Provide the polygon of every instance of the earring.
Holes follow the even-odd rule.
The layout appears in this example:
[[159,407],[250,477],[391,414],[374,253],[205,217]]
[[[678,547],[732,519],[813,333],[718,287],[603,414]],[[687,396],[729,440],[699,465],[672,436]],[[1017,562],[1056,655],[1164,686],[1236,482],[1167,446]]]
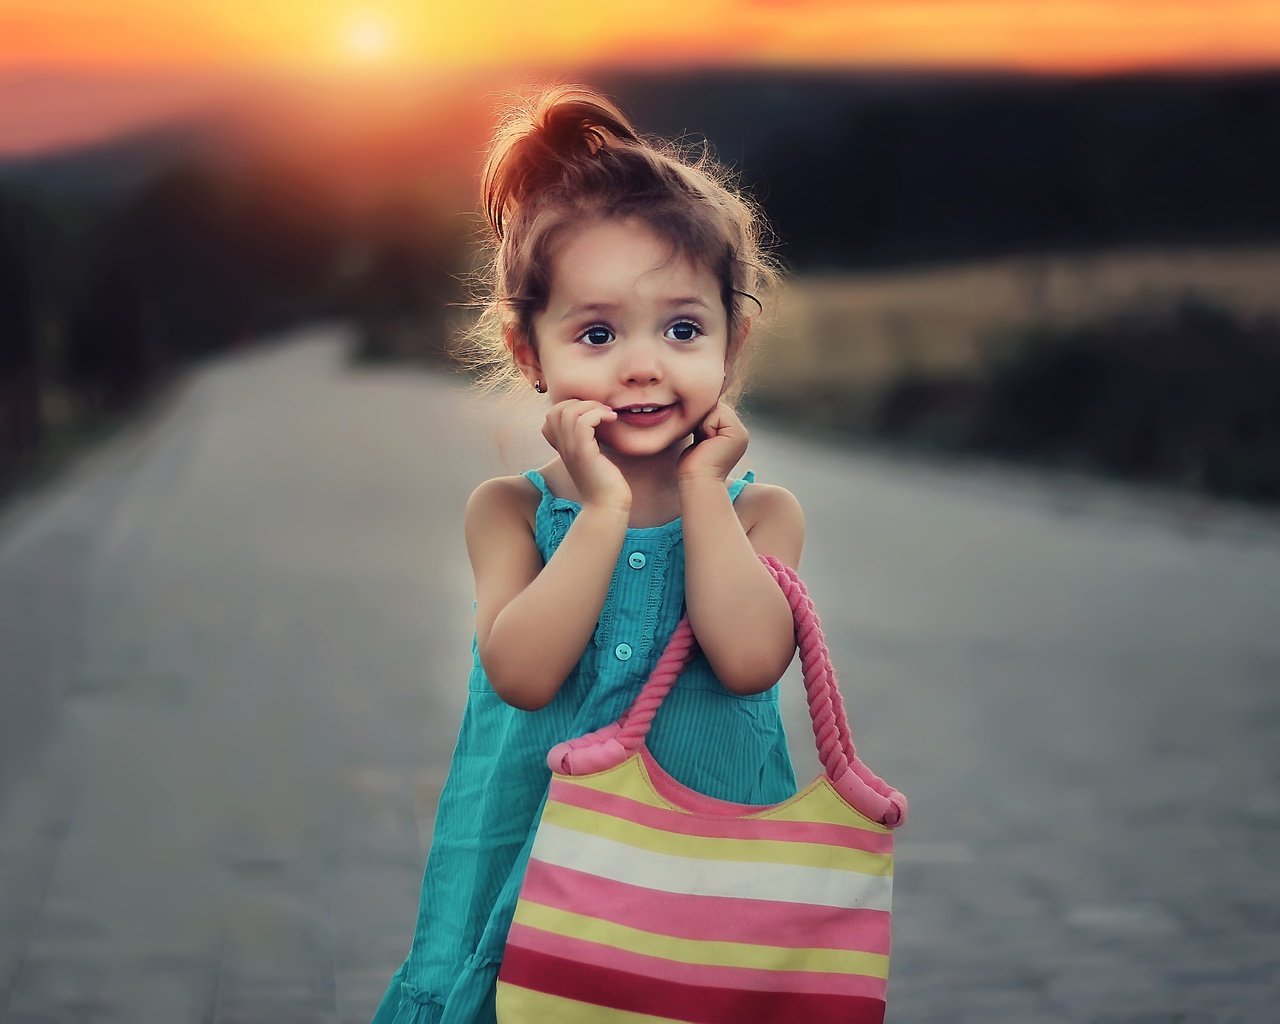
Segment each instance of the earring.
[[544,394],[546,392],[546,388],[540,378],[535,380],[533,387],[535,391],[540,394]]

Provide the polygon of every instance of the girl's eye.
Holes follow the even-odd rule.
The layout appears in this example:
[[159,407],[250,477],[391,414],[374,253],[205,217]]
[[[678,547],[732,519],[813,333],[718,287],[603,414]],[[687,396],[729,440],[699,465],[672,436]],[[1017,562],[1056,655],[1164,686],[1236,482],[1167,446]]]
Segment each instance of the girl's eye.
[[672,340],[683,341],[692,341],[703,333],[701,327],[693,321],[684,320],[673,324],[664,335]]
[[609,343],[614,337],[612,331],[605,327],[601,326],[594,326],[589,328],[580,335],[580,340],[584,341],[588,345],[594,347],[598,347]]

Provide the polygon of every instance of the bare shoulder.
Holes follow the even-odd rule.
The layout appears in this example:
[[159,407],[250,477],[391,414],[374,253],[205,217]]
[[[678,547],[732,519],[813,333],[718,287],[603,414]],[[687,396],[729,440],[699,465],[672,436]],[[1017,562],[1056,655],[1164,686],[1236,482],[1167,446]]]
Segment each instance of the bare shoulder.
[[798,517],[803,522],[803,511],[799,501],[791,491],[784,487],[772,484],[753,482],[744,487],[735,503],[741,521],[745,530],[749,531],[758,521],[772,519],[778,517]]
[[464,517],[466,543],[473,570],[476,604],[476,633],[480,649],[484,650],[495,619],[502,609],[532,581],[544,567],[536,542],[534,526],[539,493],[525,477],[495,477],[479,485],[469,497]]
[[468,499],[464,515],[464,524],[469,539],[480,534],[487,534],[496,529],[514,530],[524,526],[532,533],[540,496],[536,488],[524,476],[504,476],[486,480],[475,488]]
[[805,522],[802,506],[794,494],[784,487],[763,483],[751,483],[744,488],[735,503],[744,530],[754,549],[761,554],[770,554],[794,568],[798,565],[804,540]]

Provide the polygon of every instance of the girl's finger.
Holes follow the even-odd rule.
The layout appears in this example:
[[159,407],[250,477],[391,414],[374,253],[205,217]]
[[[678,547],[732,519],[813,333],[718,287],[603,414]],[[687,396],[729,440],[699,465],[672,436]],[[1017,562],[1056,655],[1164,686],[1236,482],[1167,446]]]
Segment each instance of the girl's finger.
[[569,398],[549,410],[544,420],[543,435],[562,457],[572,458],[579,449],[585,446],[589,450],[598,450],[595,440],[594,432],[601,422],[616,419],[616,412],[603,403]]
[[582,413],[577,422],[580,424],[588,425],[593,430],[603,422],[607,420],[616,419],[617,413],[607,407],[601,406],[601,407],[588,409]]
[[567,400],[552,407],[547,413],[544,421],[547,426],[558,433],[563,431],[572,424],[573,417],[578,403],[574,400]]
[[719,424],[717,417],[716,410],[713,410],[699,422],[695,428],[695,438],[700,441],[705,440],[715,435]]
[[706,417],[703,422],[704,429],[710,434],[717,432],[728,425],[724,412],[724,406],[718,403]]

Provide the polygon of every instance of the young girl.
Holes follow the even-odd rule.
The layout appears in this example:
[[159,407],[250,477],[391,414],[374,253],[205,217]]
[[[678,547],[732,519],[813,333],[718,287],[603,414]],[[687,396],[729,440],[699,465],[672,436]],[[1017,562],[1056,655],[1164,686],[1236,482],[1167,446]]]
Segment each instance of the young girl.
[[465,510],[465,534],[475,579],[476,623],[468,702],[435,825],[412,948],[375,1014],[375,1024],[468,1024],[494,1021],[495,981],[549,776],[545,755],[558,742],[599,728],[620,717],[642,686],[683,613],[688,615],[701,651],[665,702],[648,738],[653,757],[678,780],[704,794],[739,803],[770,804],[796,792],[774,686],[795,654],[794,622],[785,596],[757,556],[768,553],[795,567],[801,554],[804,515],[788,490],[729,475],[747,450],[748,436],[734,410],[756,298],[777,276],[759,246],[760,226],[752,209],[705,159],[691,165],[669,149],[644,141],[612,103],[584,89],[551,90],[501,130],[485,168],[483,199],[496,244],[488,322],[511,379],[547,397],[543,435],[558,455],[540,469],[487,481],[475,490]]

